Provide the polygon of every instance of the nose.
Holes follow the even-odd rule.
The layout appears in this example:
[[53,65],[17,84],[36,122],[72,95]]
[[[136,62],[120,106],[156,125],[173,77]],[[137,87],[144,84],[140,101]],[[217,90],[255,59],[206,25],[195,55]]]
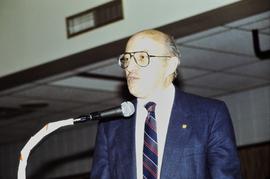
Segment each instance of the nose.
[[132,59],[129,60],[128,68],[127,66],[126,71],[131,72],[138,69],[138,66],[135,61],[134,56],[130,58]]

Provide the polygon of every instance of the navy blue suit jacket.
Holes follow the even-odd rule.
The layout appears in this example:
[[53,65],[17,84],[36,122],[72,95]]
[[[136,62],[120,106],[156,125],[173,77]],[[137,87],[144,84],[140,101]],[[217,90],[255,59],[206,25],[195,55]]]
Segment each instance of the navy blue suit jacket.
[[[208,99],[185,93],[177,89],[176,92],[171,115],[169,123],[161,169],[160,179],[206,179],[210,178],[219,179],[233,179],[240,178],[240,167],[235,140],[234,133],[229,113],[224,103],[217,100]],[[129,119],[123,119],[100,123],[99,125],[93,162],[92,164],[91,179],[136,179],[135,132],[135,122],[136,116],[134,115]],[[186,124],[186,128],[181,127]]]

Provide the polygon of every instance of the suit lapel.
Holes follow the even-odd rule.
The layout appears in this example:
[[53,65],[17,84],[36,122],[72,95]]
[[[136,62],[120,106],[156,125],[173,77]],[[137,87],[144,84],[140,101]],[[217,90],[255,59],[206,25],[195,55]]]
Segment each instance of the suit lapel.
[[130,166],[129,170],[131,171],[130,174],[131,175],[127,178],[134,179],[138,178],[135,176],[137,175],[136,172],[136,155],[135,148],[136,150],[135,143],[135,127],[136,115],[133,115],[132,120],[130,123],[131,124],[130,129],[131,133],[130,131],[130,138],[128,138],[133,140],[130,141],[131,153],[130,162]]
[[189,115],[189,113],[185,108],[184,100],[182,92],[177,91],[177,88],[176,91],[174,102],[170,119],[168,129],[164,151],[163,157],[160,177],[161,179],[166,178],[176,178],[175,173],[177,173],[179,169],[179,168],[175,167],[174,165],[180,162],[180,159],[183,152],[183,150],[185,146],[188,141],[192,128],[191,123],[191,115]]

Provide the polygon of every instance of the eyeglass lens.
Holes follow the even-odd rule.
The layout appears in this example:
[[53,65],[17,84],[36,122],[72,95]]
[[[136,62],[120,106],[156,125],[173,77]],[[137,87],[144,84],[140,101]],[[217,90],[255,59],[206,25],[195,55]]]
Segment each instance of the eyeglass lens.
[[136,63],[137,65],[138,63],[138,65],[143,67],[148,65],[149,63],[149,55],[145,52],[137,52],[133,53],[126,53],[122,55],[121,55],[119,59],[120,63],[119,65],[123,68],[127,68],[129,64],[132,57],[134,57],[134,59]]

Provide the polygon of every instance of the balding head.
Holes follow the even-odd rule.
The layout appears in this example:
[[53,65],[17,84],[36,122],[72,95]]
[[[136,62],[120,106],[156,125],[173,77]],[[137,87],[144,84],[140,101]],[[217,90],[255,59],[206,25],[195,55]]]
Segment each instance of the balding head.
[[133,42],[137,39],[144,38],[149,38],[159,43],[165,47],[168,51],[169,55],[177,57],[180,61],[180,53],[176,45],[175,41],[173,37],[160,31],[151,29],[147,29],[149,30],[144,30],[137,33],[132,36],[129,40],[127,44],[128,47],[128,44]]

